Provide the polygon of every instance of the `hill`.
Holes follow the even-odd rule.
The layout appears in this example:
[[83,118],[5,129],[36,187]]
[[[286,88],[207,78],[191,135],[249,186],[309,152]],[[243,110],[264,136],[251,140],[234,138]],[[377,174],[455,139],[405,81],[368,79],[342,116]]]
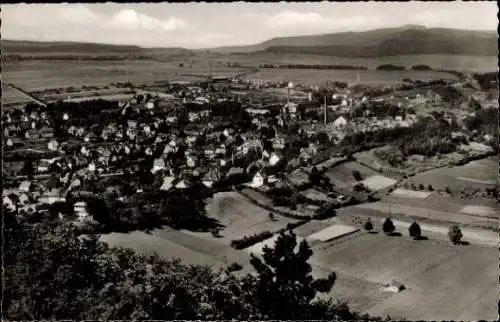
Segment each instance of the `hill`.
[[497,37],[496,32],[478,31],[438,28],[428,28],[421,26],[409,25],[404,27],[379,29],[362,32],[348,32],[308,36],[282,37],[269,40],[256,45],[246,46],[210,48],[209,51],[223,53],[248,53],[262,51],[277,53],[285,53],[308,54],[358,58],[368,58],[403,55],[435,54],[481,56],[497,56]]
[[124,45],[116,45],[92,43],[72,42],[47,42],[29,41],[7,40],[2,40],[2,50],[4,54],[54,54],[61,53],[96,54],[111,53],[115,54],[140,52],[142,48],[138,46]]

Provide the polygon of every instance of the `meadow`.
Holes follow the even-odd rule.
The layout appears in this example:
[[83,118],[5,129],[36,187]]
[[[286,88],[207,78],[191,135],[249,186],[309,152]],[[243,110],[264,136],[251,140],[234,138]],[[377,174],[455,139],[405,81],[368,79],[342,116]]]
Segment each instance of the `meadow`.
[[357,182],[353,175],[353,171],[358,171],[361,175],[361,179],[363,180],[375,175],[378,173],[369,168],[362,165],[354,161],[348,161],[335,166],[328,169],[325,173],[326,176],[330,178],[331,182],[337,187],[347,189],[351,189]]

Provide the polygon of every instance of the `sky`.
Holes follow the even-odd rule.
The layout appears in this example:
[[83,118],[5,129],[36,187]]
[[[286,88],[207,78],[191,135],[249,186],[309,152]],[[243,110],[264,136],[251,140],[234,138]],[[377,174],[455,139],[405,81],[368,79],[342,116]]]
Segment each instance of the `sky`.
[[441,27],[493,31],[497,29],[497,6],[495,1],[487,2],[413,2],[373,2],[255,3],[236,2],[230,3],[145,3],[57,4],[6,4],[1,7],[2,37],[6,39],[44,41],[74,41],[115,44],[124,44],[153,47],[211,48],[211,47],[255,44],[274,37],[319,34],[350,31],[361,31],[379,28],[416,24],[431,27]]

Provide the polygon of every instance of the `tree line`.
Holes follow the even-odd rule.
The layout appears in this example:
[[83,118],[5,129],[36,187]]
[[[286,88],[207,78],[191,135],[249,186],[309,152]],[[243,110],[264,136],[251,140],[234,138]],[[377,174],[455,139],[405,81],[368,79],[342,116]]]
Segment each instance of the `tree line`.
[[281,69],[313,69],[334,70],[365,70],[369,69],[365,66],[345,65],[338,65],[312,64],[262,64],[258,66],[261,68],[265,68],[274,69],[272,68]]

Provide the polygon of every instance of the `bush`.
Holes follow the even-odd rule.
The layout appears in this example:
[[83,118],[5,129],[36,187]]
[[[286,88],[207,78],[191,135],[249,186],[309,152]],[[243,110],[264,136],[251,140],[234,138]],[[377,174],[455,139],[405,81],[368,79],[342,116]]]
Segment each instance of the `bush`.
[[335,206],[334,204],[328,203],[326,204],[325,204],[317,210],[316,215],[315,213],[314,219],[319,219],[319,220],[328,218],[333,217],[336,215]]
[[269,212],[268,216],[270,220],[274,221],[275,217],[273,213],[271,212]]
[[263,231],[263,232],[256,234],[248,236],[246,236],[241,239],[239,239],[231,241],[231,247],[232,247],[236,249],[243,249],[248,247],[265,240],[273,236],[273,234],[269,231]]
[[361,173],[359,171],[355,170],[354,171],[353,169],[352,174],[356,181],[361,181],[363,179]]
[[234,262],[226,268],[230,272],[238,271],[242,269],[243,267],[242,265],[236,262]]
[[361,192],[366,190],[365,186],[362,184],[361,183],[357,183],[353,188],[354,191],[357,192]]
[[418,223],[417,222],[413,222],[410,226],[408,230],[409,230],[409,234],[411,238],[417,239],[421,238],[421,229]]
[[387,217],[383,224],[383,229],[384,233],[389,234],[393,233],[395,231],[395,227],[391,219]]
[[451,193],[451,189],[449,187],[445,187],[445,192],[449,194]]
[[423,183],[419,184],[418,188],[420,189],[418,190],[424,190],[425,188],[423,184],[421,184]]
[[369,219],[365,224],[364,227],[365,230],[369,232],[371,232],[373,229],[374,228],[373,225]]
[[463,236],[463,235],[460,228],[459,229],[458,225],[452,225],[449,229],[448,234],[450,241],[455,245],[459,244],[460,243]]
[[427,188],[429,191],[433,191],[434,190],[432,185],[429,184]]

